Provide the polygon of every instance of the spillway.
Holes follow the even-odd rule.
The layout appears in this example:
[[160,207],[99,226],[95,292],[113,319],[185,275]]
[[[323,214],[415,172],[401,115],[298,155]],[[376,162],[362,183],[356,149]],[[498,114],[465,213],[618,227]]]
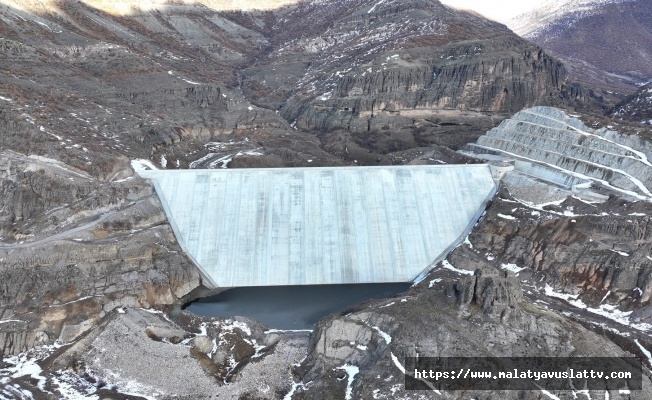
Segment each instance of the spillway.
[[485,208],[487,202],[495,193],[496,188],[487,165],[335,167],[271,169],[159,170],[138,171],[140,175],[153,183],[180,245],[201,271],[208,287],[221,288],[263,286],[410,282],[444,256],[466,236]]

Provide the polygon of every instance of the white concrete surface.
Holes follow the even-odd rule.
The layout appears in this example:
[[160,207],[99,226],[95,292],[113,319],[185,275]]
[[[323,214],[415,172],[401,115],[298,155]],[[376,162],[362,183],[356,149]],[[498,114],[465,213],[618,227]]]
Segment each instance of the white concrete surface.
[[460,238],[475,221],[489,196],[493,195],[494,183],[488,165],[447,165],[443,166],[349,167],[318,168],[139,171],[140,175],[153,181],[181,245],[202,271],[209,284],[219,287],[399,282],[410,282]]

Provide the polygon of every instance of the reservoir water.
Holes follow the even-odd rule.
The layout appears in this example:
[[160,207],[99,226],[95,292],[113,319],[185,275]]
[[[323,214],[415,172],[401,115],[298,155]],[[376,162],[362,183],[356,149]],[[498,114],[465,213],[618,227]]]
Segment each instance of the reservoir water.
[[185,310],[204,316],[220,317],[244,316],[265,324],[274,329],[312,329],[316,323],[326,315],[340,313],[348,308],[369,300],[394,296],[405,291],[410,287],[412,283],[384,283],[380,284],[315,285],[305,286],[281,286],[237,288],[231,289],[214,296],[200,299],[190,304]]

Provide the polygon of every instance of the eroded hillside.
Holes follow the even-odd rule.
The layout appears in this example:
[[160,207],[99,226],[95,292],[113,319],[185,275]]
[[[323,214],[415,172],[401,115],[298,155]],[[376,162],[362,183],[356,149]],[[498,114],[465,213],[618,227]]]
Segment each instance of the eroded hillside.
[[[649,174],[637,152],[649,152],[646,139],[623,138],[631,151],[605,144],[597,150],[582,136],[541,119],[540,137],[513,127],[520,122],[500,122],[526,106],[553,105],[601,115],[603,104],[590,88],[577,84],[561,62],[496,23],[425,0],[322,0],[277,7],[286,3],[268,2],[264,11],[223,11],[241,2],[155,2],[146,7],[134,2],[64,1],[4,2],[0,9],[0,274],[0,393],[0,398],[94,396],[172,398],[208,398],[217,393],[235,398],[388,398],[421,398],[423,393],[405,393],[402,357],[420,354],[457,356],[471,354],[506,356],[648,354],[650,283],[648,218],[649,206],[612,198],[599,205],[578,202],[551,183],[513,174],[469,238],[425,280],[397,299],[368,303],[322,321],[311,334],[276,332],[252,321],[204,319],[182,312],[175,322],[160,313],[184,304],[202,284],[198,271],[181,250],[151,185],[133,173],[134,164],[166,169],[468,163],[480,160],[455,151],[497,127],[477,144],[512,153],[528,152],[533,159],[550,162],[646,197]],[[607,305],[624,319],[594,322],[590,314],[575,314],[564,299],[583,301],[595,310]],[[546,392],[514,392],[512,398],[545,398]],[[649,387],[631,397],[649,398]],[[443,394],[450,399],[479,393]],[[166,358],[166,368],[152,368]]]

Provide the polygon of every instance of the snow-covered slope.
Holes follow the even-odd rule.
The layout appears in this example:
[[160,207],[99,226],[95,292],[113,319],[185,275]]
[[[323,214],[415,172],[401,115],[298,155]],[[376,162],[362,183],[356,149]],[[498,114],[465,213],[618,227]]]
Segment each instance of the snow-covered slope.
[[599,12],[601,7],[608,4],[631,2],[635,0],[549,0],[541,3],[541,5],[532,10],[512,18],[507,24],[515,33],[525,37],[535,37],[561,20],[565,20],[565,25],[570,26],[582,19]]
[[533,10],[512,19],[506,23],[514,32],[542,46],[547,50],[565,58],[580,63],[588,63],[608,73],[622,77],[633,83],[645,82],[652,78],[652,0],[550,0]]

